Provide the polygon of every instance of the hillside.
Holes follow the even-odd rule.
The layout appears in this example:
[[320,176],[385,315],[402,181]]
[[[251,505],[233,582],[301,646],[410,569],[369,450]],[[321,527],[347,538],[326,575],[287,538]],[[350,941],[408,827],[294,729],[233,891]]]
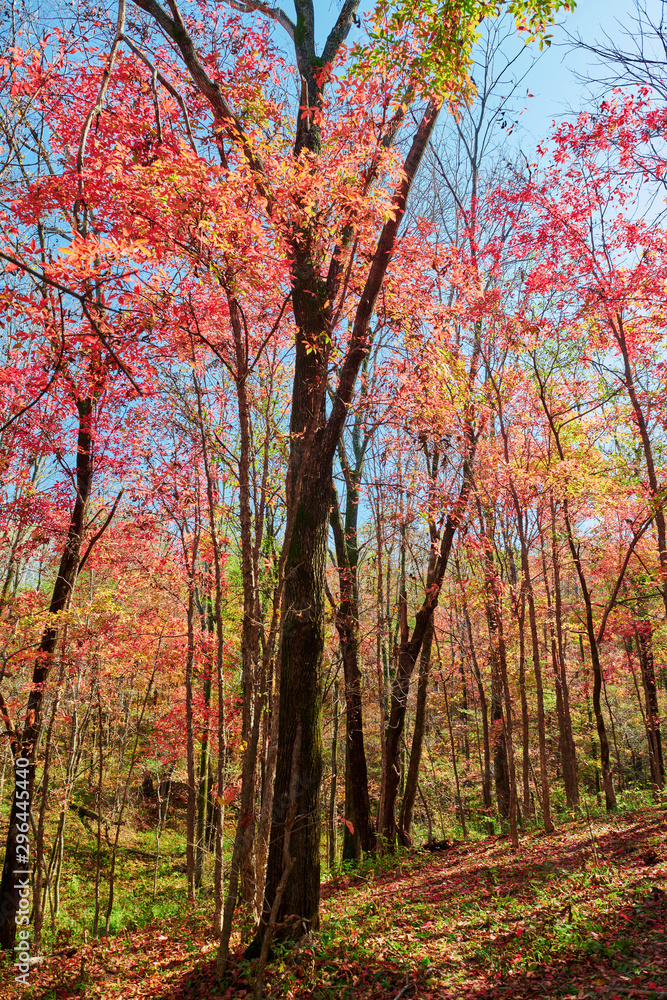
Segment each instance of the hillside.
[[[551,835],[535,834],[524,838],[515,853],[503,837],[443,846],[432,852],[405,852],[324,884],[322,929],[312,942],[282,951],[268,968],[265,998],[392,1000],[415,998],[422,1000],[537,1000],[541,998],[667,999],[667,830],[665,809],[650,809],[615,817],[608,822],[578,820]],[[136,997],[176,1000],[220,996],[231,999],[253,996],[254,964],[242,961],[238,946],[228,980],[220,988],[215,980],[215,943],[204,926],[205,900],[200,911],[193,910],[180,921],[164,922],[112,938],[61,947],[32,973],[27,991],[12,984],[13,972],[3,965],[0,989],[7,1000],[21,996],[44,1000],[84,996],[93,1000],[126,1000]]]

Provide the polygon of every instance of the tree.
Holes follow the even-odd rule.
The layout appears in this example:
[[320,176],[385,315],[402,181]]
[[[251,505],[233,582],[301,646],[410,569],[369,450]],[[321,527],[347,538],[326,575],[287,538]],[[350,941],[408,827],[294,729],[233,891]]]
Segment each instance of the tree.
[[[284,105],[273,100],[272,81],[283,66],[265,30],[248,28],[240,18],[223,18],[214,4],[207,9],[208,23],[247,57],[244,72],[234,75],[241,62],[220,63],[215,30],[208,35],[200,19],[183,15],[173,1],[166,10],[153,0],[137,0],[141,24],[128,24],[123,0],[106,66],[77,69],[87,84],[65,130],[78,152],[63,174],[63,190],[69,190],[80,252],[90,264],[99,254],[102,229],[136,211],[129,233],[136,252],[146,239],[161,253],[162,226],[146,224],[141,186],[128,189],[125,176],[161,183],[183,248],[217,240],[198,215],[202,173],[213,167],[203,137],[198,148],[178,85],[195,87],[191,107],[214,135],[218,185],[230,218],[224,237],[238,236],[248,224],[247,198],[273,236],[276,256],[285,263],[294,327],[289,460],[285,483],[286,527],[280,568],[285,582],[279,655],[280,689],[277,765],[263,930],[281,885],[284,891],[275,919],[296,915],[295,927],[317,928],[319,892],[319,790],[321,766],[320,719],[326,541],[329,523],[332,464],[354,394],[357,375],[369,350],[371,317],[396,248],[410,190],[442,104],[469,92],[468,64],[479,19],[496,14],[500,5],[477,0],[462,8],[459,4],[379,6],[372,44],[359,47],[347,65],[344,44],[357,14],[358,0],[346,0],[318,58],[316,54],[314,10],[309,0],[296,0],[296,23],[281,11],[252,2],[240,7],[276,21],[292,40],[301,89],[290,142],[285,141]],[[522,31],[540,35],[560,0],[549,3],[508,3]],[[147,24],[160,30],[171,45],[146,53],[132,36],[142,38]],[[150,286],[138,324],[143,334],[154,322],[156,287]],[[404,662],[416,656],[432,607],[430,597]],[[133,385],[136,381],[97,322],[93,330]],[[153,85],[135,103],[136,80],[148,65]],[[170,127],[164,126],[157,83],[168,96]],[[289,815],[300,817],[290,832],[291,862],[283,851]],[[336,357],[337,375],[329,407],[326,393],[330,366]],[[114,263],[131,258],[112,238],[109,246]],[[397,140],[407,140],[407,151],[400,164],[393,148]],[[157,117],[147,132],[144,124],[152,101]],[[117,101],[115,121],[105,113],[105,101]],[[408,110],[416,109],[418,126],[412,132]],[[178,130],[172,126],[179,107],[183,120]],[[216,259],[209,270],[216,277],[220,267]],[[191,180],[196,196],[183,189]],[[133,57],[119,55],[126,44]],[[451,537],[456,519],[442,537]],[[242,188],[247,200],[233,197]]]

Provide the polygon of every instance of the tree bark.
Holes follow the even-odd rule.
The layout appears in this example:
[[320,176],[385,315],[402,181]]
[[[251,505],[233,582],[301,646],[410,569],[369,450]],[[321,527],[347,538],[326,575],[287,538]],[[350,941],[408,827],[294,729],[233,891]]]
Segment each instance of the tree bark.
[[337,495],[332,485],[331,524],[333,531],[339,575],[340,600],[335,612],[336,625],[339,636],[345,683],[346,728],[345,817],[352,826],[352,831],[346,823],[343,833],[343,860],[356,860],[360,852],[369,853],[375,850],[375,834],[371,822],[367,767],[364,739],[361,688],[361,671],[359,663],[359,619],[357,574],[358,560],[358,543],[357,530],[359,499],[358,487],[361,470],[358,462],[354,470],[348,470],[345,528],[342,527]]
[[547,604],[549,639],[552,668],[555,684],[557,714],[559,726],[559,746],[567,806],[571,809],[579,808],[578,770],[569,703],[569,689],[563,652],[562,633],[562,605],[558,554],[556,534],[555,505],[551,497],[551,544],[555,607],[552,602],[545,548],[542,544],[542,562]]
[[522,590],[519,600],[519,608],[517,612],[517,620],[519,635],[519,683],[521,707],[522,729],[522,802],[523,813],[526,818],[530,813],[530,767],[529,744],[529,716],[526,692],[525,673],[525,595]]
[[410,833],[414,812],[414,806],[418,790],[419,774],[424,737],[426,729],[426,710],[434,627],[431,619],[424,638],[420,655],[420,661],[414,725],[409,765],[398,823],[398,830],[403,842],[410,844]]
[[644,620],[634,622],[635,638],[638,650],[641,674],[645,698],[646,712],[646,721],[649,738],[649,747],[651,754],[656,782],[659,788],[663,788],[665,776],[660,724],[660,719],[655,674],[652,640],[651,622]]
[[[78,424],[76,471],[76,496],[70,519],[66,540],[49,606],[49,622],[43,632],[34,668],[26,715],[21,738],[12,747],[15,757],[28,758],[28,803],[32,805],[34,793],[36,764],[35,751],[41,729],[44,694],[49,675],[58,638],[58,615],[68,607],[78,572],[86,511],[93,483],[93,443],[92,424],[95,402],[92,396],[76,400]],[[14,948],[19,894],[13,870],[16,866],[17,840],[18,835],[16,797],[13,793],[6,843],[2,877],[0,881],[0,948],[9,950]]]
[[482,722],[484,764],[482,774],[482,798],[488,836],[492,836],[494,831],[492,798],[491,789],[492,782],[491,767],[491,743],[489,721],[488,705],[482,677],[477,658],[473,638],[472,625],[468,609],[466,592],[461,573],[460,563],[457,555],[455,561],[457,577],[461,591],[463,611],[470,653],[473,675],[477,686]]

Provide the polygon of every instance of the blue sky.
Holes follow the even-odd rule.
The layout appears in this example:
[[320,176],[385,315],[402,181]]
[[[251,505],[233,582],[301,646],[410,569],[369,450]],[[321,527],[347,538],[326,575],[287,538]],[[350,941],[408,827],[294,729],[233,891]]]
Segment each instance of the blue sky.
[[569,111],[582,109],[589,96],[584,86],[576,79],[575,71],[584,74],[593,66],[593,58],[581,50],[573,51],[567,43],[566,31],[573,35],[580,35],[586,42],[604,41],[604,33],[623,43],[623,34],[618,22],[630,26],[634,6],[630,0],[580,0],[576,10],[559,18],[559,24],[553,29],[553,45],[543,53],[527,78],[526,83],[534,97],[526,101],[526,109],[521,117],[521,123],[526,132],[523,145],[528,145],[529,136],[536,142],[549,131],[552,120],[561,118]]
[[[574,12],[561,15],[552,32],[553,40],[551,47],[543,52],[525,80],[524,94],[527,88],[534,97],[525,100],[525,109],[519,119],[521,127],[515,136],[527,153],[551,131],[551,121],[561,119],[568,111],[581,109],[589,97],[585,87],[576,78],[575,69],[584,74],[593,61],[585,52],[572,50],[567,41],[567,32],[590,42],[604,41],[604,33],[622,42],[623,36],[619,22],[629,27],[634,7],[632,0],[580,0]],[[340,9],[340,0],[314,0],[317,32],[322,44]],[[292,0],[282,0],[283,9],[293,17]],[[368,10],[372,4],[369,0],[362,3],[362,9]],[[658,5],[660,0],[649,0],[649,7]]]

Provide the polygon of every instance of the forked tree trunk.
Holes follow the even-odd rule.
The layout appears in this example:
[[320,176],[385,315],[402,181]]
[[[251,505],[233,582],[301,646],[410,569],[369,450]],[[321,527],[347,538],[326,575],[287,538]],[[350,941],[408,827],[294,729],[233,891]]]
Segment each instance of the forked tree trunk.
[[[262,921],[250,954],[255,953],[271,915],[279,885],[282,893],[276,918],[281,924],[288,915],[299,919],[285,933],[316,930],[319,925],[320,835],[320,787],[322,768],[321,707],[325,612],[325,576],[333,459],[347,416],[359,370],[369,350],[369,325],[394,248],[411,184],[438,117],[439,103],[430,102],[403,165],[403,175],[394,197],[395,214],[383,227],[355,315],[347,353],[342,361],[328,419],[324,411],[330,348],[327,320],[340,276],[337,264],[326,283],[319,277],[311,256],[311,236],[309,232],[295,234],[292,301],[297,329],[291,421],[291,443],[286,490],[288,518],[294,510],[287,551],[280,660],[281,669],[277,759],[271,832]],[[291,792],[290,768],[297,731],[301,734],[297,766],[297,817],[290,834],[293,863],[286,886],[282,879],[285,866],[283,847]]]
[[378,821],[379,831],[389,849],[393,849],[396,835],[395,805],[400,779],[399,756],[402,743],[410,682],[414,668],[437,605],[455,534],[466,512],[473,483],[473,466],[476,444],[473,423],[474,418],[473,389],[476,381],[481,343],[481,327],[477,323],[474,345],[467,378],[470,397],[463,416],[464,450],[459,495],[446,518],[439,543],[433,527],[431,525],[431,547],[432,557],[437,553],[431,579],[411,633],[407,629],[407,608],[405,612],[405,626],[399,651],[398,664],[392,687],[391,705],[385,740],[385,755]]
[[[398,832],[401,843],[405,846],[410,846],[410,831],[418,785],[419,773],[426,722],[426,710],[432,647],[434,636],[434,623],[432,615],[427,624],[421,650],[414,725],[409,764],[398,823]],[[426,579],[426,588],[427,594],[434,584],[437,563],[438,541],[437,527],[433,519],[429,516],[429,530],[430,548]],[[436,450],[432,453],[424,446],[429,482],[432,491],[435,490],[440,463],[440,453]]]
[[[616,798],[613,786],[610,764],[609,746],[604,718],[601,710],[602,672],[599,654],[598,638],[595,627],[592,600],[580,556],[580,548],[575,538],[570,517],[568,496],[562,495],[562,511],[568,546],[577,575],[585,606],[585,621],[590,650],[594,681],[593,690],[593,709],[600,746],[602,774],[607,810],[612,812],[616,807]],[[566,461],[560,438],[560,434],[547,403],[544,384],[535,365],[535,371],[538,378],[540,398],[561,462]],[[608,613],[612,605],[608,602],[604,613]],[[617,583],[616,594],[622,578],[622,573]],[[584,656],[582,643],[582,661]]]

